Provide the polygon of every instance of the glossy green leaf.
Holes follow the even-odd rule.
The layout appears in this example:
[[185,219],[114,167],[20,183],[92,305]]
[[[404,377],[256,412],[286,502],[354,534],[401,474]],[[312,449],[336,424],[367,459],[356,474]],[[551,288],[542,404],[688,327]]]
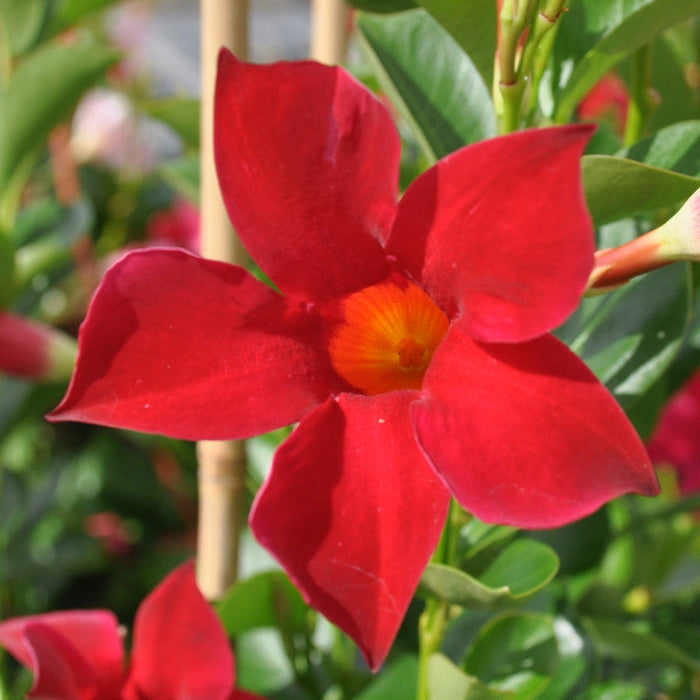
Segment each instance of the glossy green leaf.
[[486,523],[473,516],[462,527],[460,531],[460,537],[461,541],[460,548],[463,552],[463,556],[468,559],[474,557],[483,551],[494,545],[504,542],[515,537],[518,532],[517,528]]
[[575,352],[579,353],[601,381],[605,383],[624,407],[629,407],[649,390],[668,368],[678,351],[685,333],[690,303],[689,279],[686,264],[675,264],[631,281],[619,289],[603,296],[585,299],[577,311],[557,333]]
[[695,177],[700,177],[700,121],[694,120],[678,123],[664,128],[653,134],[641,140],[624,153],[628,158],[645,163],[654,167],[673,171]]
[[489,93],[471,61],[451,36],[423,10],[417,10],[388,17],[375,17],[364,14],[359,17],[357,23],[366,47],[375,65],[380,82],[405,119],[411,126],[421,147],[433,162],[466,144],[495,135],[497,127],[495,115]]
[[587,202],[595,224],[599,225],[623,218],[637,215],[664,207],[679,205],[689,197],[700,187],[700,179],[651,166],[624,158],[602,155],[589,155],[582,158],[582,174]]
[[149,101],[140,105],[149,115],[167,124],[181,137],[188,148],[197,149],[199,145],[200,123],[200,103],[198,99],[179,97],[170,97]]
[[666,662],[681,665],[694,674],[700,674],[700,661],[692,656],[684,650],[661,637],[646,629],[629,626],[611,620],[588,618],[584,620],[585,627],[592,639],[599,654],[621,660],[633,661],[643,663],[651,663]]
[[543,587],[553,579],[559,569],[559,560],[553,549],[541,542],[526,538],[521,538],[515,540],[502,550],[485,572],[479,578],[480,582],[493,589],[498,589],[507,585],[513,598],[518,599],[532,595]]
[[538,700],[567,700],[573,696],[572,690],[582,676],[589,665],[588,660],[583,652],[584,648],[584,641],[577,631],[566,618],[558,617],[554,622],[554,631],[557,643],[557,648],[560,658],[549,683],[542,693],[538,696]]
[[513,697],[523,700],[536,697],[546,688],[559,662],[559,654],[553,619],[548,616],[526,613],[512,613],[495,618],[484,627],[468,652],[464,664],[464,670],[492,688],[513,693]]
[[357,9],[375,13],[392,13],[416,8],[416,4],[411,0],[347,0],[348,4]]
[[75,45],[70,46],[50,45],[34,53],[21,64],[0,96],[0,193],[4,190],[21,164],[29,157],[34,157],[45,141],[53,127],[67,118],[83,93],[100,80],[106,71],[119,58],[116,52],[95,46]]
[[508,586],[493,588],[483,584],[473,577],[458,569],[440,564],[428,564],[421,578],[419,588],[419,594],[430,595],[449,602],[469,608],[494,609],[502,602],[512,599]]
[[[658,33],[679,22],[700,13],[700,0],[581,0],[577,3],[572,3],[572,12],[563,18],[569,28],[568,32],[563,30],[557,40],[558,47],[565,46],[568,39],[575,35],[573,50],[567,47],[565,53],[569,54],[569,68],[573,68],[561,91],[556,97],[555,122],[564,123],[570,120],[579,102],[601,77],[621,60],[636,50],[650,43]],[[579,60],[576,53],[592,41],[592,45]],[[558,62],[566,61],[565,54],[555,51],[554,56]],[[561,77],[567,73],[567,66],[562,65]]]
[[36,45],[47,22],[51,5],[50,0],[0,0],[0,35],[3,41],[8,41],[12,53],[21,54],[30,50]]
[[225,597],[218,606],[218,613],[228,634],[232,636],[236,636],[248,630],[264,627],[275,627],[291,630],[304,628],[308,608],[299,593],[286,576],[278,570],[262,573],[238,583]]
[[468,55],[476,67],[485,85],[490,88],[493,81],[497,34],[497,11],[495,2],[484,2],[484,0],[416,0],[426,10],[451,34]]
[[414,700],[416,696],[418,669],[418,659],[412,655],[405,655],[383,668],[381,673],[360,693],[354,696],[355,700],[385,700],[389,698],[393,700]]
[[431,698],[438,698],[442,700],[505,700],[511,696],[510,694],[493,690],[480,683],[478,679],[468,675],[445,656],[436,652],[429,658],[428,679]]

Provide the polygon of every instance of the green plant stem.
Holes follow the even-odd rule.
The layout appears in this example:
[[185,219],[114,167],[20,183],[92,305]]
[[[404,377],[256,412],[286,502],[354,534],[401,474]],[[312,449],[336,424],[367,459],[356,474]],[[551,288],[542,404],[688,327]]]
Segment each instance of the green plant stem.
[[[428,671],[430,658],[440,647],[448,624],[449,605],[447,601],[434,598],[429,598],[419,620],[419,659],[417,700],[430,700]],[[434,563],[456,565],[457,550],[459,530],[464,521],[464,513],[456,501],[452,500],[446,524],[439,543],[433,558]]]
[[651,58],[652,54],[650,46],[644,46],[635,52],[633,59],[633,68],[630,89],[630,99],[625,126],[624,137],[624,145],[628,147],[637,142],[646,132],[648,122],[655,104],[651,98]]

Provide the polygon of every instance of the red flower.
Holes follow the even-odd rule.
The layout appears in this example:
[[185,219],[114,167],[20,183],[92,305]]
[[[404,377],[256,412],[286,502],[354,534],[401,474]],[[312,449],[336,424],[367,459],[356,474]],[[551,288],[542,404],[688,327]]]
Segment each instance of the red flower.
[[142,603],[137,613],[129,673],[124,677],[124,649],[116,618],[110,611],[94,610],[58,612],[11,619],[0,623],[0,645],[34,673],[34,685],[28,696],[51,700],[255,700],[256,696],[234,689],[234,660],[226,634],[219,620],[196,586],[192,562],[188,562],[171,573]]
[[669,463],[677,470],[680,490],[685,495],[700,492],[700,371],[697,371],[682,389],[673,396],[664,409],[649,442],[649,453],[654,463]]
[[375,670],[384,659],[444,525],[450,493],[479,518],[527,527],[551,527],[581,517],[623,492],[657,493],[657,483],[643,446],[616,402],[575,355],[547,332],[565,319],[578,303],[593,264],[593,235],[580,184],[579,159],[592,127],[580,126],[529,131],[473,145],[448,156],[416,180],[397,204],[400,139],[383,105],[342,70],[307,62],[257,66],[244,64],[225,51],[220,59],[215,116],[215,144],[220,181],[230,216],[246,247],[282,294],[259,282],[243,269],[170,250],[136,252],[125,258],[105,277],[82,329],[77,370],[68,393],[53,418],[87,421],[194,439],[243,438],[302,421],[277,452],[270,477],[256,498],[250,524],[261,543],[274,553],[313,606],[355,638]]

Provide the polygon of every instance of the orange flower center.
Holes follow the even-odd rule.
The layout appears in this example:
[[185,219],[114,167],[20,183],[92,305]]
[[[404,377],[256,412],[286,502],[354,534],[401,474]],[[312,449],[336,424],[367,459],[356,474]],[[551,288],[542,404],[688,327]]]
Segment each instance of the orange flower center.
[[385,282],[356,292],[345,299],[341,307],[343,321],[336,330],[330,344],[330,353],[333,367],[352,386],[371,395],[402,389],[420,389],[427,366],[450,325],[448,318],[422,289],[409,282],[402,285],[392,282]]

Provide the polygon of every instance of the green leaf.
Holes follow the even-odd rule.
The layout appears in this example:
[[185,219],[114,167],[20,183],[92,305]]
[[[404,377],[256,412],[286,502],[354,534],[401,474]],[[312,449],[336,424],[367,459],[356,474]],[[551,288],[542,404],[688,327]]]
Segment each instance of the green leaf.
[[473,62],[483,81],[484,85],[490,87],[493,81],[497,34],[497,16],[496,3],[479,0],[417,0],[419,4],[426,10],[451,34]]
[[552,580],[558,571],[559,560],[553,549],[541,542],[526,538],[520,538],[509,544],[497,557],[483,574],[479,578],[480,582],[493,589],[499,589],[507,585],[513,598],[518,599],[532,595]]
[[436,652],[430,657],[428,665],[428,673],[430,697],[442,700],[504,700],[512,696],[508,693],[499,692],[482,685],[479,680],[466,674],[445,656]]
[[603,155],[589,155],[582,158],[582,174],[587,202],[592,216],[596,225],[680,204],[692,195],[700,186],[700,179],[643,164],[629,159]]
[[619,289],[606,295],[584,299],[578,310],[556,334],[581,356],[602,382],[606,384],[621,404],[627,408],[647,392],[666,370],[677,353],[683,339],[689,314],[690,295],[688,270],[686,264],[675,264],[631,281]]
[[467,608],[494,609],[501,603],[513,599],[507,586],[493,588],[486,585],[462,571],[446,565],[436,564],[428,564],[420,580],[419,594],[432,596]]
[[158,169],[159,174],[180,194],[187,199],[197,204],[199,200],[200,166],[199,156],[195,154],[185,156],[164,162]]
[[433,162],[466,144],[496,135],[496,119],[489,93],[471,61],[455,41],[424,11],[416,10],[394,16],[380,18],[364,14],[359,16],[357,24],[366,47],[375,65],[380,82],[405,119],[411,126],[421,147]]
[[664,662],[679,664],[695,674],[700,673],[700,662],[680,648],[663,638],[658,636],[646,629],[639,629],[606,619],[586,618],[583,624],[593,640],[596,649],[602,656],[641,663],[653,663]]
[[693,120],[675,124],[664,128],[653,134],[639,141],[623,154],[629,158],[655,167],[673,171],[695,177],[700,177],[700,121]]
[[0,0],[0,35],[3,39],[8,41],[12,53],[16,55],[24,53],[35,47],[47,22],[51,5],[51,0]]
[[[577,50],[583,46],[582,42],[594,37],[593,44],[579,60],[567,49],[573,69],[561,92],[556,96],[555,121],[560,124],[570,120],[579,102],[601,77],[617,63],[634,51],[648,44],[663,30],[700,12],[700,0],[582,0],[578,3],[571,3],[573,12],[563,18],[570,31],[561,31],[557,39],[558,46],[564,46],[574,33],[586,38],[575,40]],[[555,50],[554,59],[560,63],[565,57]],[[567,72],[562,64],[562,76]]]
[[393,700],[413,700],[416,696],[418,669],[418,659],[412,655],[405,655],[383,668],[381,673],[358,695],[354,696],[355,700],[385,700],[389,698]]
[[276,570],[259,574],[237,584],[218,605],[218,613],[229,636],[236,636],[249,630],[264,627],[278,627],[287,630],[304,629],[308,609],[301,596],[284,573]]
[[392,13],[416,8],[416,4],[411,0],[347,0],[348,4],[360,10],[377,13]]
[[100,80],[106,71],[120,57],[116,52],[95,46],[75,45],[70,46],[50,45],[36,52],[20,64],[4,91],[0,95],[0,194],[4,191],[21,164],[29,157],[34,157],[46,140],[53,127],[67,118],[83,93]]
[[139,106],[151,116],[162,121],[172,128],[183,140],[186,146],[196,150],[199,146],[200,122],[200,101],[194,98],[170,97],[145,102]]
[[520,700],[536,697],[546,688],[559,662],[559,654],[553,619],[548,616],[525,613],[513,613],[501,616],[487,623],[467,653],[464,665],[466,671],[494,689],[511,692]]

